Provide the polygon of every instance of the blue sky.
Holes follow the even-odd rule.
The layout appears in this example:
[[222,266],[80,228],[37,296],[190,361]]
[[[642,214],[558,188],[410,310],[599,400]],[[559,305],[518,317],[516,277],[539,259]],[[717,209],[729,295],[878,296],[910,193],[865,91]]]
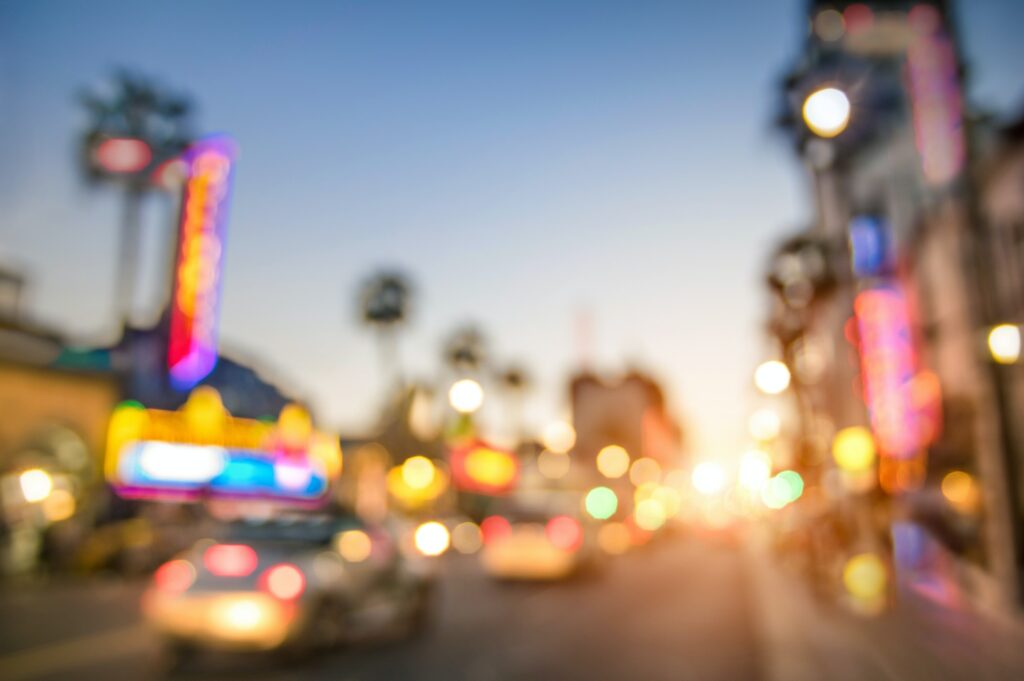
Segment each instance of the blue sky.
[[[372,336],[353,322],[356,283],[379,266],[404,267],[417,282],[417,310],[401,345],[407,374],[436,376],[441,340],[454,325],[477,320],[489,334],[493,356],[527,365],[537,383],[528,417],[536,423],[565,412],[565,376],[578,364],[578,318],[591,318],[594,365],[614,370],[632,362],[663,374],[673,403],[695,431],[699,455],[740,448],[752,367],[770,350],[759,329],[765,309],[760,282],[766,250],[778,235],[802,225],[809,213],[805,181],[787,145],[770,129],[778,78],[797,52],[805,26],[801,2],[537,2],[3,2],[0,14],[0,256],[32,273],[30,313],[85,340],[108,337],[114,327],[113,284],[120,202],[115,190],[88,191],[79,178],[73,150],[84,121],[73,96],[123,64],[191,94],[199,106],[198,128],[232,133],[240,145],[225,272],[222,335],[225,344],[262,357],[315,405],[322,420],[347,430],[363,428],[379,405],[381,382]],[[963,37],[973,66],[973,98],[1005,115],[1024,105],[1024,50],[1014,28],[1024,25],[1024,3],[980,0],[961,6]],[[156,197],[148,203],[140,311],[153,303],[166,276],[158,254],[168,237],[173,209]]]

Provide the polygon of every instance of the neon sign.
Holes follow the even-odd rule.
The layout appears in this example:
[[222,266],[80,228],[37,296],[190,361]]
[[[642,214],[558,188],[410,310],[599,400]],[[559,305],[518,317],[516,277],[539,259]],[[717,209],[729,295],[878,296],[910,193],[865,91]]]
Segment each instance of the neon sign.
[[858,328],[864,396],[873,430],[882,456],[908,460],[917,455],[923,442],[919,411],[911,393],[916,371],[916,356],[912,341],[907,302],[902,291],[894,285],[863,290],[855,297],[854,306]]
[[297,405],[287,405],[276,423],[233,417],[225,410],[216,391],[207,385],[194,390],[182,409],[175,411],[148,409],[137,403],[124,403],[115,410],[109,425],[105,466],[106,476],[121,496],[131,498],[193,500],[204,498],[265,498],[314,503],[326,493],[330,481],[340,474],[342,459],[337,437],[310,428],[308,415]]
[[185,390],[193,387],[213,370],[217,360],[217,327],[219,314],[220,284],[231,177],[236,147],[228,137],[211,137],[197,142],[186,151],[183,158],[187,168],[187,178],[184,193],[174,285],[171,302],[170,334],[168,352],[168,366],[170,382],[176,389]]
[[942,25],[942,17],[936,8],[926,5],[919,5],[911,10],[908,16],[913,35],[907,53],[907,69],[912,107],[915,139],[922,163],[922,172],[927,182],[934,186],[946,185],[958,176],[964,164],[966,154],[962,118],[962,100],[955,49],[950,37]]

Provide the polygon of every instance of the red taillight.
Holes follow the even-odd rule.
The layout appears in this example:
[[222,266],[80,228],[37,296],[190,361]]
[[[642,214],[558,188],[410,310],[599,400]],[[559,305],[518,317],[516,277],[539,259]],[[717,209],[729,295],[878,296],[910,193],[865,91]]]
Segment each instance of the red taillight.
[[505,536],[511,534],[511,525],[509,521],[503,517],[499,516],[489,516],[481,522],[480,527],[484,542],[488,543]]
[[305,576],[299,568],[291,564],[284,563],[273,566],[264,573],[261,580],[262,586],[269,594],[281,600],[293,600],[302,595],[306,586]]
[[546,527],[546,532],[548,539],[555,547],[568,551],[576,550],[581,544],[583,539],[582,530],[578,521],[568,516],[558,516],[549,520]]
[[258,565],[258,557],[254,549],[246,545],[215,544],[206,550],[203,557],[204,564],[209,571],[216,576],[229,577],[244,577],[253,573]]
[[170,593],[181,593],[188,589],[195,580],[196,574],[194,566],[186,560],[177,559],[168,562],[159,567],[154,574],[154,583],[157,589]]

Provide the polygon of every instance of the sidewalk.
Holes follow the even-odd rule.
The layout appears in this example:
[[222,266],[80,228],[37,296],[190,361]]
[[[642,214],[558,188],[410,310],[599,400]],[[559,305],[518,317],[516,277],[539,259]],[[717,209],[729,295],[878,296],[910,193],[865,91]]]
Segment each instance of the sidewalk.
[[949,608],[911,593],[901,595],[901,603],[891,611],[877,617],[861,617],[815,600],[807,588],[779,564],[764,542],[752,536],[743,548],[752,585],[756,625],[760,635],[766,681],[960,681],[1016,681],[1024,678],[1024,631],[966,610]]

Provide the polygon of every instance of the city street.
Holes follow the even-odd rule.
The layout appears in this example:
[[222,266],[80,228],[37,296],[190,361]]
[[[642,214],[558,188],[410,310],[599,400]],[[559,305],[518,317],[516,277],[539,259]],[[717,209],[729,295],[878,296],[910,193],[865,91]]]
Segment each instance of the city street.
[[[673,679],[752,681],[759,678],[759,656],[748,580],[739,551],[675,538],[614,561],[604,573],[561,584],[498,584],[483,576],[472,559],[450,555],[435,627],[415,642],[365,644],[336,654],[317,657],[296,666],[274,659],[213,656],[179,675],[183,678],[310,679],[462,679],[473,680],[545,678],[572,679]],[[141,679],[162,677],[156,662],[157,645],[135,620],[137,587],[100,587],[75,593],[7,589],[0,612],[1,668],[5,679]]]
[[495,2],[377,2],[0,1],[0,206],[0,681],[431,681],[1024,681],[1024,71],[1024,0],[740,0],[734,3],[584,0]]

